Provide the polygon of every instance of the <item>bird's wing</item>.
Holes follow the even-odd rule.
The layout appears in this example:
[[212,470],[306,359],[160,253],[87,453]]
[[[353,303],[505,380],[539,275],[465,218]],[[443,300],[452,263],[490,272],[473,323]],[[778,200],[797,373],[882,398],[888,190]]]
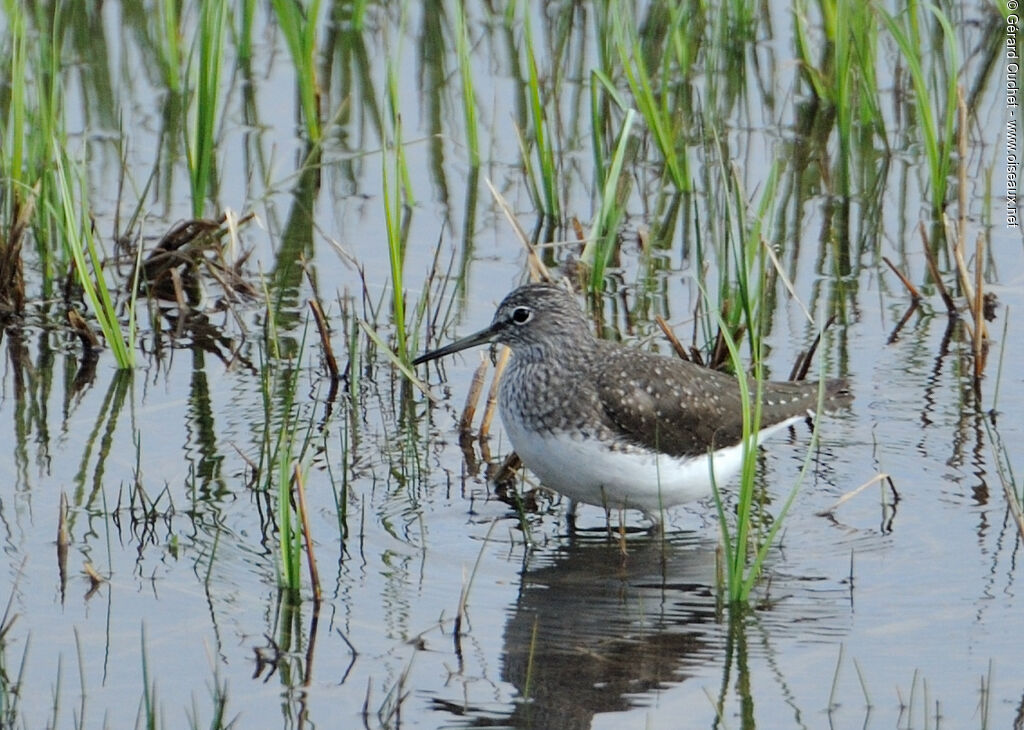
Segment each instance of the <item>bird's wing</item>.
[[[607,348],[593,375],[601,409],[610,426],[626,439],[638,445],[675,456],[693,456],[705,454],[711,447],[716,449],[738,444],[742,437],[743,407],[738,383],[733,376],[680,360],[672,359],[641,351]],[[817,384],[809,382],[768,382],[763,384],[761,428],[812,412],[817,402]],[[756,385],[751,380],[751,398],[756,393]]]

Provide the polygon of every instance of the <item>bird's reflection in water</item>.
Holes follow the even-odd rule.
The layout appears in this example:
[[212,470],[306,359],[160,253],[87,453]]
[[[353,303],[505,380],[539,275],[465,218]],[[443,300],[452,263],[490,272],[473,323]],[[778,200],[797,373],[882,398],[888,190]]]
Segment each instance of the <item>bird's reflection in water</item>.
[[715,544],[684,533],[665,538],[646,537],[631,539],[625,554],[605,538],[579,538],[529,560],[523,572],[520,591],[505,628],[502,679],[518,689],[519,699],[510,716],[481,718],[470,726],[509,726],[519,728],[589,728],[595,714],[625,710],[645,703],[643,693],[686,678],[687,667],[699,664],[718,652],[720,631],[715,622]]

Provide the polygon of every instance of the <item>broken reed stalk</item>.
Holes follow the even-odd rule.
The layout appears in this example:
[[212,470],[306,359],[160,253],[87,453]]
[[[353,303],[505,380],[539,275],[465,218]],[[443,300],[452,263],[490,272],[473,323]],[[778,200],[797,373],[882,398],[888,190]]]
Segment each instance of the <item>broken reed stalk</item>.
[[957,240],[961,242],[966,241],[967,221],[967,178],[966,163],[968,153],[967,136],[967,110],[963,95],[963,88],[958,83],[957,87],[958,145],[958,223]]
[[459,432],[464,435],[469,434],[472,429],[472,425],[480,395],[483,389],[488,365],[486,358],[484,356],[476,369],[473,376],[467,395],[465,405],[459,423]]
[[59,504],[58,525],[57,544],[59,550],[66,551],[70,543],[70,539],[67,525],[68,503],[66,492],[62,491],[61,494]]
[[801,381],[805,380],[814,358],[815,353],[820,344],[822,335],[827,329],[833,325],[836,319],[836,315],[832,314],[823,327],[816,336],[810,347],[805,351],[800,352],[793,366],[788,379],[791,381]]
[[[519,223],[508,203],[493,185],[489,179],[485,179],[487,186],[498,205],[512,226],[514,231],[527,253],[531,281],[555,282],[550,272],[540,258],[525,231]],[[497,402],[500,379],[510,356],[511,351],[504,346],[496,364],[494,377],[489,391],[478,437],[481,442],[485,441],[489,433]],[[482,386],[486,364],[486,360],[475,372],[459,424],[460,433],[464,435],[469,434],[476,410],[476,406]],[[582,232],[577,223],[578,233]]]
[[57,548],[58,570],[62,600],[64,595],[66,582],[67,570],[67,560],[70,542],[69,532],[67,527],[68,511],[68,503],[66,492],[62,491],[59,504],[57,539]]
[[183,313],[189,311],[189,306],[180,271],[176,268],[169,269],[169,275],[171,279],[174,296],[175,301],[179,311]]
[[913,284],[896,266],[887,256],[882,256],[883,260],[900,280],[911,296],[915,303],[921,300],[921,295],[918,289]]
[[[962,241],[954,239],[952,247],[958,277],[971,318],[967,323],[968,333],[972,340],[976,340],[975,349],[979,349],[982,341],[986,341],[988,337],[987,329],[982,317],[982,309],[978,304],[982,301],[976,290],[964,256]],[[979,270],[976,279],[980,276],[981,261],[977,259],[975,263]],[[976,252],[980,252],[981,245],[980,240],[976,247]]]
[[577,242],[584,242],[586,238],[586,235],[580,220],[574,215],[571,220],[571,225]]
[[[706,367],[714,369],[719,369],[725,364],[729,362],[730,356],[723,328],[720,326],[717,332],[713,349]],[[735,331],[732,335],[733,339],[738,341],[742,338],[746,331],[746,325],[740,322],[736,327]],[[723,317],[726,310],[723,306]]]
[[293,481],[295,485],[307,557],[308,566],[313,592],[313,597],[315,604],[321,604],[322,594],[314,552],[313,544],[308,516],[308,510],[305,495],[304,482],[299,464],[295,463],[293,467]]
[[92,594],[105,580],[95,569],[91,562],[85,562],[83,565],[83,571],[88,577],[90,581],[90,589],[89,593]]
[[330,333],[328,324],[319,300],[314,298],[309,300],[309,305],[312,312],[319,335],[325,362],[332,380],[339,380],[339,370],[330,339]]
[[966,164],[968,148],[967,141],[967,110],[962,87],[958,85],[957,90],[958,130],[958,151],[959,155],[958,176],[959,180],[958,201],[958,230],[954,248],[958,270],[973,323],[972,341],[974,360],[973,364],[975,387],[979,384],[984,368],[987,353],[988,333],[983,317],[983,278],[982,274],[983,262],[982,256],[984,246],[982,233],[976,238],[975,255],[975,275],[972,287],[963,256],[963,247],[966,241],[967,229],[967,175]]
[[519,223],[511,207],[505,199],[492,184],[489,178],[485,178],[486,185],[505,216],[512,226],[515,233],[527,252],[528,262],[531,280],[550,282],[554,280],[546,266],[540,258],[525,231]]
[[509,360],[512,351],[507,347],[503,347],[495,367],[495,373],[489,390],[479,435],[481,442],[487,438],[497,405],[499,394],[499,387],[501,378]]
[[84,350],[88,353],[100,349],[101,345],[99,338],[81,314],[80,315],[76,309],[72,308],[67,311],[68,322],[73,331],[81,340]]
[[983,318],[984,314],[984,302],[982,270],[982,264],[984,248],[984,234],[980,232],[976,238],[975,259],[975,297],[972,309],[975,324],[973,345],[974,357],[974,373],[975,385],[979,383],[987,360],[988,340],[987,327]]
[[[977,388],[986,365],[989,339],[984,313],[985,307],[984,281],[983,276],[984,234],[980,232],[976,239],[974,256],[975,268],[973,282],[964,256],[962,235],[966,232],[966,215],[962,211],[957,224],[957,235],[952,239],[951,247],[958,280],[963,291],[970,318],[964,322],[972,346],[973,362],[973,377]],[[951,319],[959,316],[955,301],[942,281],[935,258],[929,243],[923,221],[918,227],[930,276],[934,280]],[[960,190],[966,190],[966,168],[961,164],[960,173]],[[961,154],[966,141],[961,137]],[[961,194],[961,206],[967,205]],[[963,109],[961,123],[965,125]]]
[[928,239],[926,230],[923,220],[918,227],[921,238],[922,238],[923,248],[930,275],[935,283],[937,288],[950,316],[956,316],[956,306],[952,297],[943,282]]
[[793,300],[797,302],[803,312],[809,323],[813,325],[814,321],[813,317],[807,308],[797,294],[796,290],[771,244],[762,236],[760,241],[772,264],[776,273],[780,278]]
[[887,340],[887,344],[891,344],[897,340],[899,334],[910,318],[916,310],[922,298],[920,293],[907,276],[902,273],[888,257],[882,256],[883,260],[900,280],[911,296],[911,303],[902,317],[890,334]]
[[832,514],[839,507],[847,501],[851,499],[873,484],[884,481],[888,484],[894,498],[894,502],[898,502],[900,498],[893,481],[890,475],[886,473],[878,473],[868,481],[852,490],[844,494],[830,506],[816,513],[817,516],[823,517]]
[[678,357],[686,361],[690,361],[690,358],[685,349],[674,333],[665,319],[661,315],[656,315],[655,320]]
[[[618,511],[618,523],[616,533],[620,556],[624,558],[628,556],[626,537],[625,520],[625,510],[620,507]],[[659,535],[660,539],[664,540],[664,526],[662,523],[659,527]],[[606,510],[606,523],[609,518],[609,514]],[[611,527],[606,525],[609,529]]]

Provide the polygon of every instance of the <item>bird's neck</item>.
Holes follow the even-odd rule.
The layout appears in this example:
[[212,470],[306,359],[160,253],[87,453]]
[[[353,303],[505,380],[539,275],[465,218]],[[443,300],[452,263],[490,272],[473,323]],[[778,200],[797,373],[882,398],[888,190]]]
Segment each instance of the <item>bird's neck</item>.
[[552,371],[569,373],[582,371],[588,363],[593,361],[595,351],[598,347],[598,341],[591,337],[586,339],[554,340],[529,344],[522,344],[514,347],[509,365],[512,369],[524,368],[533,370],[539,368],[548,369]]

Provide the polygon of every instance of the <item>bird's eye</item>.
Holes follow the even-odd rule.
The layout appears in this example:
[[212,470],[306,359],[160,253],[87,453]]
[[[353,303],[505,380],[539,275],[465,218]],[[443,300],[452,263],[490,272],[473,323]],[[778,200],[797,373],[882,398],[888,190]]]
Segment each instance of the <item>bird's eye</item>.
[[523,307],[521,306],[514,309],[511,315],[511,321],[516,324],[519,325],[525,324],[531,320],[533,316],[532,310],[527,307]]

